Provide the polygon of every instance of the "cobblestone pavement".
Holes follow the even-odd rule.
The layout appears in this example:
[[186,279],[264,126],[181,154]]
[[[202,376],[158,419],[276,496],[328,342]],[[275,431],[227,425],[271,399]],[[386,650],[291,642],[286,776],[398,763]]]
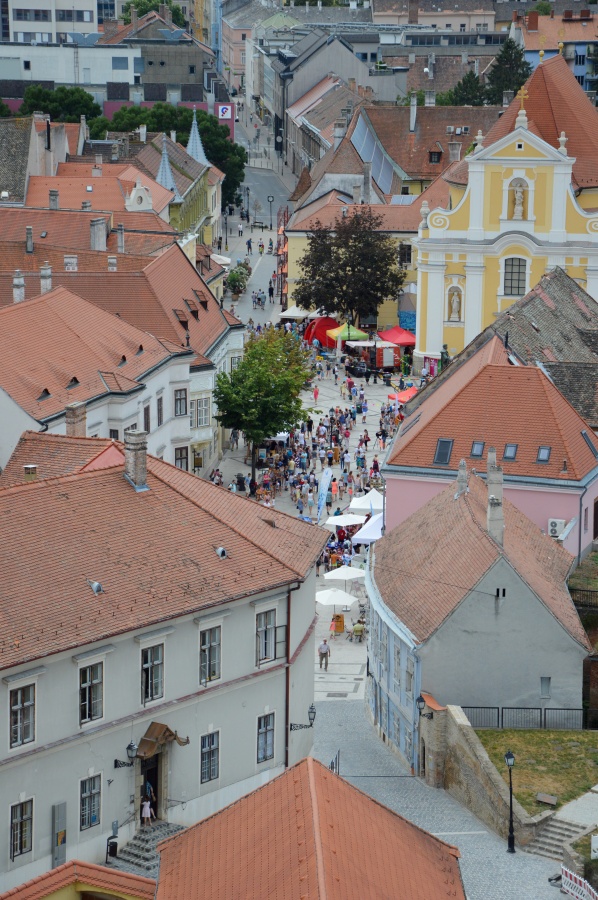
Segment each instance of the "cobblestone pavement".
[[318,702],[312,755],[327,766],[340,748],[340,775],[372,797],[443,840],[458,847],[462,855],[460,864],[468,900],[555,900],[560,895],[558,890],[548,884],[547,878],[559,871],[558,863],[517,850],[514,855],[506,853],[506,843],[445,792],[428,787],[419,779],[411,776],[407,768],[377,736],[369,722],[363,703],[331,702]]

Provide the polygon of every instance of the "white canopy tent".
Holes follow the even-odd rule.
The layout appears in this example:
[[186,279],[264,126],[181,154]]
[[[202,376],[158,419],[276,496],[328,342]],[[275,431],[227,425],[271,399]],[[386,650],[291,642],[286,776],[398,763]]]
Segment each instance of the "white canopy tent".
[[349,511],[357,514],[364,513],[371,513],[373,514],[382,512],[384,507],[384,496],[374,488],[362,496],[353,498],[349,506]]
[[280,319],[305,319],[308,315],[308,311],[301,309],[295,305],[292,305],[286,310],[280,313]]
[[374,348],[372,347],[381,348],[394,348],[397,346],[391,342],[380,339],[376,341],[372,340],[350,341],[345,342],[347,346],[353,347]]
[[383,519],[383,514],[379,513],[371,518],[351,539],[353,544],[370,544],[382,537]]
[[332,516],[326,520],[325,525],[330,530],[334,530],[338,527],[343,527],[363,524],[365,521],[366,515],[359,515],[352,513],[345,513],[338,516]]

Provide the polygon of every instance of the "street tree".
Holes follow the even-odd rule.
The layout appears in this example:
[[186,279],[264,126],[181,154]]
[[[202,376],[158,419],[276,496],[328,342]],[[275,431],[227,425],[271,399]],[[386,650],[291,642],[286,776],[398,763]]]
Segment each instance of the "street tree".
[[471,70],[451,89],[441,96],[436,98],[437,105],[464,106],[462,105],[479,106],[484,105],[485,99],[485,90],[478,76]]
[[303,409],[300,395],[308,374],[308,354],[302,350],[295,335],[271,328],[260,336],[252,336],[246,345],[244,355],[238,366],[231,373],[221,373],[217,376],[214,397],[218,410],[216,418],[224,428],[235,428],[242,432],[251,446],[251,477],[255,481],[257,454],[257,449],[266,439],[295,426],[303,418]]
[[172,20],[173,24],[180,28],[185,28],[185,19],[180,6],[172,0],[129,0],[129,2],[125,3],[123,8],[122,17],[125,24],[129,24],[131,20],[131,15],[130,11],[132,6],[136,8],[139,18],[151,11],[159,12],[159,7],[163,1],[168,6],[172,13]]
[[525,59],[523,48],[519,47],[511,38],[507,38],[496,57],[493,65],[486,79],[486,100],[488,104],[501,106],[503,102],[503,92],[508,91],[517,92],[533,72],[530,65]]
[[60,86],[53,90],[47,89],[38,84],[30,84],[25,91],[22,105],[19,110],[19,115],[30,115],[34,112],[39,111],[49,114],[52,121],[61,122],[78,122],[83,114],[88,120],[100,116],[101,108],[84,88]]
[[300,272],[293,294],[293,302],[305,309],[315,308],[357,322],[358,318],[376,316],[380,305],[386,300],[397,299],[406,274],[398,261],[398,248],[395,240],[381,230],[382,218],[368,205],[364,205],[338,218],[330,228],[317,220],[308,236],[308,247],[299,262]]

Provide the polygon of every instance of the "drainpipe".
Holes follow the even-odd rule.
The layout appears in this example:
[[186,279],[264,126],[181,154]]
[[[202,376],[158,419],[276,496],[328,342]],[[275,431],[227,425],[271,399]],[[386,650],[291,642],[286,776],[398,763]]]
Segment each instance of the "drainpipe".
[[285,687],[285,769],[289,768],[289,748],[290,726],[290,681],[291,673],[290,669],[291,647],[291,592],[299,590],[302,584],[297,584],[294,588],[289,587],[287,595],[287,621],[286,644],[286,656],[287,660],[285,668],[285,679],[286,677]]
[[579,529],[578,552],[577,565],[581,565],[581,547],[583,527],[583,500],[588,490],[588,486],[586,486],[583,491],[580,497]]

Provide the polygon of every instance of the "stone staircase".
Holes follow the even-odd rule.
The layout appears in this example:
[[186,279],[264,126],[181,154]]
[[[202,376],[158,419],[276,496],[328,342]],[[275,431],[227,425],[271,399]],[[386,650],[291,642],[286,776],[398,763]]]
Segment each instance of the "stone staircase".
[[150,828],[139,829],[133,838],[126,844],[118,849],[118,857],[109,859],[108,867],[151,878],[157,878],[159,866],[159,855],[155,848],[160,842],[184,830],[183,826],[165,822],[159,821]]
[[552,817],[540,831],[532,842],[525,848],[527,852],[542,856],[551,859],[561,861],[564,844],[575,839],[587,830],[587,826],[574,823],[557,817]]

